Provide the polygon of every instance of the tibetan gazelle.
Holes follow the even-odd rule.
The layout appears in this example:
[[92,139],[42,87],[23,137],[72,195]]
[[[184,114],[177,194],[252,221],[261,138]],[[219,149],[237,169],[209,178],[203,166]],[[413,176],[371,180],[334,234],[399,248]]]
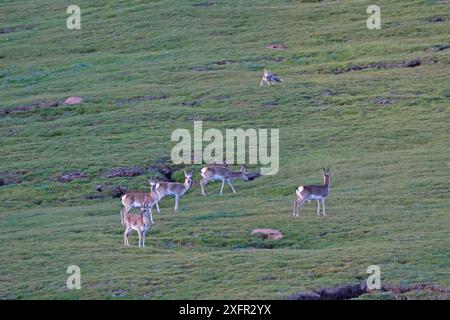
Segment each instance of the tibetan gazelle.
[[240,178],[248,181],[247,165],[242,164],[239,172],[235,172],[231,171],[228,167],[225,167],[221,165],[213,166],[210,165],[202,168],[200,172],[202,178],[200,182],[201,190],[202,195],[207,196],[204,190],[204,186],[211,181],[220,180],[222,181],[222,185],[220,191],[220,195],[222,195],[225,182],[228,184],[233,192],[234,193],[236,192],[234,188],[231,183],[231,180],[238,179]]
[[[184,172],[185,178],[184,183],[170,182],[160,182],[156,183],[155,188],[155,193],[157,194],[157,198],[156,205],[158,212],[160,212],[158,202],[164,197],[172,194],[175,198],[175,205],[174,210],[177,211],[179,207],[179,201],[182,196],[188,191],[192,184],[193,179],[192,178],[193,175],[192,172],[188,173]],[[152,185],[152,180],[150,180],[150,185]]]
[[147,232],[153,224],[151,217],[151,213],[150,208],[146,207],[141,210],[141,214],[127,214],[124,218],[124,224],[125,228],[124,235],[124,245],[129,247],[129,235],[133,229],[134,230],[137,231],[139,238],[139,247],[145,247],[145,241]]
[[320,200],[322,203],[322,212],[325,217],[325,201],[329,195],[330,187],[330,181],[331,173],[330,169],[323,169],[323,185],[302,185],[296,188],[297,199],[295,200],[294,205],[293,217],[299,217],[299,209],[306,201],[317,200],[317,215],[320,216]]
[[141,208],[141,215],[145,209],[149,209],[149,216],[152,224],[153,224],[153,220],[152,216],[151,209],[154,205],[158,199],[158,197],[155,191],[155,186],[154,184],[150,193],[144,192],[132,192],[134,191],[126,192],[122,197],[122,203],[125,207],[120,211],[121,215],[121,221],[122,225],[126,225],[124,220],[128,213],[132,208]]

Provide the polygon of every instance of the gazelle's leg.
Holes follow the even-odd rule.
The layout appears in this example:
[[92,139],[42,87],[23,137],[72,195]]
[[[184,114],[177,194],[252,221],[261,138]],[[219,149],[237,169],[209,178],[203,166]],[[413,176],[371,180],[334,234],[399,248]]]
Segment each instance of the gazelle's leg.
[[209,181],[210,180],[206,178],[202,178],[204,179],[201,179],[200,183],[201,189],[201,194],[205,196],[206,196],[206,194],[204,190],[204,185],[206,185]]
[[220,191],[220,195],[222,195],[225,182],[225,178],[224,180],[223,178],[221,187]]
[[230,179],[228,179],[227,182],[231,189],[232,189],[233,193],[237,193],[236,192],[234,188],[231,183]]
[[317,200],[317,215],[320,216],[320,202],[321,201]]
[[175,197],[175,206],[174,210],[177,211],[178,211],[179,205],[179,197],[177,194]]
[[294,217],[298,217],[299,211],[298,213],[298,208],[299,204],[302,200],[303,199],[297,198],[294,202],[293,218]]
[[138,234],[139,242],[138,246],[141,247],[142,239],[142,234],[141,230],[137,230]]
[[154,225],[152,214],[151,208],[150,207],[149,212],[150,220],[153,226],[153,223]]
[[322,205],[323,215],[326,216],[325,211],[325,200],[326,199],[322,198]]
[[129,229],[128,226],[125,230],[124,235],[124,244],[125,246],[129,246],[128,236],[129,234]]
[[305,204],[305,199],[299,199],[297,206],[297,212],[296,217],[298,217],[300,213],[300,207],[303,206],[304,202]]
[[158,203],[158,201],[155,202],[155,203],[158,213],[160,213],[160,209]]
[[146,230],[143,230],[142,237],[142,246],[145,247],[146,232]]
[[120,210],[120,214],[121,222],[122,225],[125,225],[124,218],[123,210],[124,209]]
[[131,209],[133,207],[131,206],[129,207],[125,207],[120,211],[121,215],[121,219],[122,225],[125,225],[124,222],[125,217]]
[[296,205],[298,200],[297,198],[294,202],[293,207],[293,214],[292,214],[294,218],[296,215]]

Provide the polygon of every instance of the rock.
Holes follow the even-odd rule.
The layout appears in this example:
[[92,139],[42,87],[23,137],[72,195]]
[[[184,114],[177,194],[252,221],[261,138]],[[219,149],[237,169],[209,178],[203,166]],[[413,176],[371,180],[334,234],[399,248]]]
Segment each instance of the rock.
[[67,98],[64,103],[68,105],[76,105],[81,103],[85,100],[81,97],[77,96],[72,96],[68,98]]
[[263,239],[279,240],[283,238],[283,234],[278,230],[272,229],[253,229],[251,235],[254,235],[261,234]]

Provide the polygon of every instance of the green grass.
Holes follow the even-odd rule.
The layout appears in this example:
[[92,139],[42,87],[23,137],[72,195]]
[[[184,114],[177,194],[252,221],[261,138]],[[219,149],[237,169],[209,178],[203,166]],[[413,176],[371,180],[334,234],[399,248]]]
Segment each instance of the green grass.
[[[71,1],[2,1],[0,28],[33,23],[34,28],[0,35],[0,109],[41,101],[62,100],[74,94],[87,98],[85,103],[0,116],[0,171],[25,171],[22,184],[0,186],[0,298],[19,299],[109,299],[260,298],[283,299],[298,291],[362,280],[369,265],[379,264],[384,282],[392,284],[424,282],[450,286],[450,201],[449,192],[450,132],[450,50],[434,52],[432,45],[449,44],[450,6],[443,1],[377,1],[382,13],[382,30],[367,30],[366,21],[370,1],[217,1],[209,8],[193,6],[203,1],[78,1],[82,15],[82,30],[66,30],[66,8]],[[103,179],[99,172],[118,166],[146,166],[171,153],[170,135],[175,128],[193,129],[193,119],[202,119],[204,128],[280,128],[280,170],[277,175],[234,184],[238,193],[219,196],[219,183],[207,185],[208,199],[200,196],[198,165],[193,189],[181,200],[181,211],[173,212],[173,199],[163,199],[161,215],[154,213],[155,225],[149,233],[145,250],[136,247],[137,237],[134,232],[130,248],[124,248],[119,217],[120,199],[84,200],[98,184],[123,184],[135,189],[148,190],[147,175],[130,178]],[[319,183],[321,167],[331,167],[333,174],[326,218],[316,218],[314,204],[305,205],[301,219],[291,218],[294,188],[303,183]],[[335,75],[332,71],[349,65],[408,60],[422,58],[422,66],[415,68],[372,69]],[[70,291],[65,286],[67,265],[81,266],[82,290]],[[253,228],[277,228],[284,233],[281,241],[265,241],[250,235]],[[271,69],[286,81],[278,86],[259,88],[263,68]],[[62,184],[49,178],[69,170],[83,170],[89,178]],[[163,100],[120,104],[116,101],[145,95],[168,96]],[[288,50],[276,51],[265,48],[269,43],[287,44]],[[376,98],[391,98],[393,104],[376,105]],[[201,103],[192,107],[181,104],[201,98]],[[442,16],[444,22],[430,23],[428,18]],[[216,65],[220,59],[231,63]]]

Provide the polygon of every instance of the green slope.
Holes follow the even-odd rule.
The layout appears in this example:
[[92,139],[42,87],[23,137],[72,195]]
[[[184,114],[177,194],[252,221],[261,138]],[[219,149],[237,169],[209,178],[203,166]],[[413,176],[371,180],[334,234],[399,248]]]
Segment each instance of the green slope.
[[[71,1],[1,1],[0,6],[0,29],[14,27],[14,32],[0,33],[0,174],[21,171],[23,183],[0,186],[0,298],[98,298],[156,299],[255,298],[283,299],[297,291],[363,280],[368,265],[379,264],[385,283],[429,283],[450,286],[450,221],[449,174],[450,152],[450,49],[437,51],[434,45],[449,45],[450,7],[445,1],[377,1],[382,15],[382,30],[368,30],[366,25],[368,1],[215,1],[208,7],[201,1],[78,1],[82,13],[81,31],[66,29],[66,8]],[[130,178],[104,179],[100,173],[117,166],[148,166],[171,153],[170,134],[177,128],[192,129],[194,119],[202,119],[204,128],[278,128],[280,132],[280,173],[250,182],[235,182],[237,193],[219,196],[220,183],[208,184],[209,198],[200,196],[198,165],[194,187],[181,201],[181,211],[173,212],[173,199],[163,199],[161,215],[154,213],[155,227],[149,232],[146,249],[138,249],[136,233],[131,239],[133,247],[124,249],[119,214],[121,200],[109,198],[86,200],[98,184],[125,185],[133,189],[148,190],[147,174]],[[326,218],[316,218],[314,203],[305,205],[301,219],[291,218],[294,190],[299,184],[320,182],[320,168],[331,167],[333,174]],[[76,106],[59,106],[5,114],[9,110],[35,102],[62,101],[73,94],[85,97],[87,102]],[[377,68],[339,73],[335,71],[353,65],[396,63],[420,58],[422,65],[412,68]],[[82,290],[73,291],[66,289],[66,266],[74,264],[81,267]],[[250,235],[253,228],[281,229],[285,237],[279,241],[264,241]],[[261,89],[259,83],[264,67],[276,72],[286,82]],[[72,170],[83,170],[88,178],[59,184],[51,177]],[[287,50],[268,50],[267,45],[281,42]],[[166,98],[138,102],[136,97],[148,95]],[[200,101],[192,106],[182,104]]]

